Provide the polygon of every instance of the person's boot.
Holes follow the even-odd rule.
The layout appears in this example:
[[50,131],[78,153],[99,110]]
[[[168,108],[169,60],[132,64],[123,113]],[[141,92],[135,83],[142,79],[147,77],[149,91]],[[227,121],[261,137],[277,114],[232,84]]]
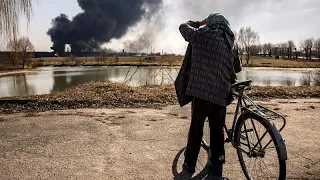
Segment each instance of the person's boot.
[[183,167],[183,169],[187,171],[188,173],[193,174],[194,174],[195,170],[195,166],[190,165],[186,162],[184,162]]
[[217,177],[212,175],[208,175],[206,179],[209,180],[230,180],[228,178],[224,177]]
[[188,163],[187,151],[185,149],[184,154],[185,159],[183,165],[183,170],[184,170],[191,174],[191,175],[194,174],[195,170],[195,165],[190,165],[192,164]]
[[208,165],[210,172],[210,174],[217,178],[222,177],[223,167],[223,163],[213,163],[210,161],[209,160]]

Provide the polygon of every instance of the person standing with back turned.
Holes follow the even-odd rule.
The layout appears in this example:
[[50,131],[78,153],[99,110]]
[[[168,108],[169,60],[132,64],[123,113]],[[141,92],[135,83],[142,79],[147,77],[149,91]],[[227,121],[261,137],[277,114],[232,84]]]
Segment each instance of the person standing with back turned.
[[240,72],[242,68],[241,63],[237,55],[233,49],[234,45],[234,35],[230,27],[228,20],[220,13],[212,13],[204,21],[189,21],[180,25],[179,29],[185,40],[189,42],[185,57],[181,68],[175,83],[176,91],[179,103],[181,107],[192,101],[192,116],[183,168],[188,171],[191,175],[195,172],[195,167],[200,149],[203,132],[204,121],[208,116],[210,129],[210,150],[211,148],[210,166],[211,174],[219,179],[223,179],[222,174],[223,165],[225,162],[224,136],[223,127],[225,123],[226,111],[226,106],[230,103],[229,98],[229,94],[231,86],[235,81],[236,77],[236,73]]

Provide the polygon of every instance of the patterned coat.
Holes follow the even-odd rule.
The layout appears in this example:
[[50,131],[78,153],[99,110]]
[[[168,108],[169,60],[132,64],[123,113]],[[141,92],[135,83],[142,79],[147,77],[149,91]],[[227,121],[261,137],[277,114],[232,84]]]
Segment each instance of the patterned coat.
[[189,43],[184,60],[179,73],[175,82],[175,86],[178,99],[180,106],[183,106],[187,104],[195,97],[212,102],[221,106],[226,106],[228,103],[228,97],[231,85],[231,84],[236,78],[236,73],[240,72],[242,68],[239,58],[236,56],[228,45],[223,31],[219,29],[214,30],[202,28],[198,29],[194,22],[186,22],[188,23],[181,24],[179,28],[182,35]]

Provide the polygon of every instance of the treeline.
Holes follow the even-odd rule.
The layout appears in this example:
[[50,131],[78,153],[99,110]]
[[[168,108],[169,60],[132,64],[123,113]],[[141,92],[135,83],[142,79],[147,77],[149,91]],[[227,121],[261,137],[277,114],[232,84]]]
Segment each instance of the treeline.
[[238,32],[234,32],[235,36],[235,45],[241,56],[246,55],[246,60],[247,64],[248,64],[252,55],[256,55],[274,57],[277,59],[281,57],[282,58],[293,59],[297,59],[301,58],[310,60],[317,57],[320,61],[320,38],[316,39],[312,37],[307,39],[301,40],[297,46],[291,39],[286,42],[274,44],[275,43],[269,43],[259,44],[260,37],[258,32],[253,30],[251,27],[242,27]]

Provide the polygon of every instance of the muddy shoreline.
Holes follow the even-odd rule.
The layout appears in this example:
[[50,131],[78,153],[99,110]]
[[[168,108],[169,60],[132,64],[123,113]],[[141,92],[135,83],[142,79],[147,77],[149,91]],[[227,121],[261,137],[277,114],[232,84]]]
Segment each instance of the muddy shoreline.
[[[91,64],[77,65],[73,64],[65,65],[60,65],[40,66],[41,67],[107,67],[130,66],[135,67],[133,66],[140,67],[163,67],[180,68],[180,65],[164,64],[150,63],[146,64],[130,63],[121,63],[117,64]],[[263,67],[257,66],[255,67],[243,67],[244,70],[248,70],[267,71],[281,71],[306,72],[320,69],[318,68],[295,68],[289,67],[285,68],[275,67]],[[16,70],[0,71],[0,77],[5,76],[10,76],[24,74],[34,74],[43,71],[36,68],[29,68],[31,69]]]
[[0,72],[0,77],[7,76],[13,76],[23,74],[27,75],[28,74],[35,74],[41,71],[42,70],[36,69],[30,69],[26,70],[18,70],[10,71]]

